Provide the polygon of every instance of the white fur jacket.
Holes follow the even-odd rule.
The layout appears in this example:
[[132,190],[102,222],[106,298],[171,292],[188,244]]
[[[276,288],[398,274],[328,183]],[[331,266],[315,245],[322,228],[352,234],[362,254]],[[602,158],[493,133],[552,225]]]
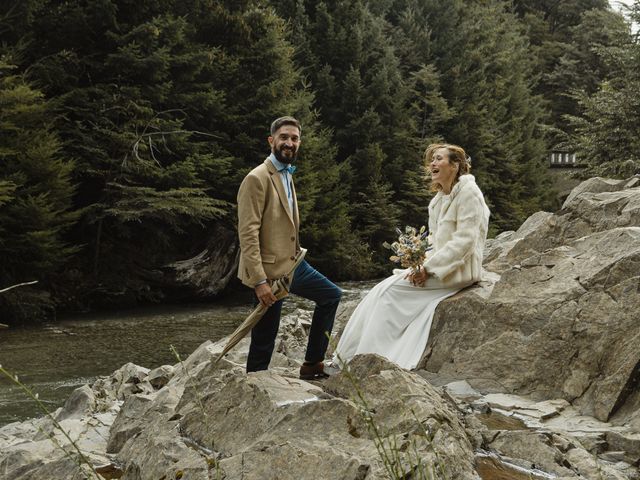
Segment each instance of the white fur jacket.
[[482,273],[482,257],[487,234],[490,211],[486,204],[482,193],[476,183],[473,175],[467,174],[461,176],[448,196],[439,191],[429,204],[429,231],[433,250],[427,253],[427,259],[424,263],[427,272],[435,276],[446,286],[455,286],[473,283],[480,280]]

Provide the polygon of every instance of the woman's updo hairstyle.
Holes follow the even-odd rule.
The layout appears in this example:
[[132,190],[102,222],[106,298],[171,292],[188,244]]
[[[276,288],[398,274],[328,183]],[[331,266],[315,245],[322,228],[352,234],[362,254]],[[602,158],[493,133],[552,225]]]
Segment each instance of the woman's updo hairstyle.
[[[429,164],[431,163],[434,153],[441,148],[447,149],[449,153],[448,159],[451,164],[456,164],[458,167],[453,184],[454,186],[458,181],[460,176],[471,172],[471,159],[466,154],[463,148],[457,145],[449,144],[432,144],[427,147],[424,156],[424,166],[427,173],[427,177],[430,181],[430,175]],[[439,191],[443,188],[439,184],[431,182],[430,189],[435,192]]]

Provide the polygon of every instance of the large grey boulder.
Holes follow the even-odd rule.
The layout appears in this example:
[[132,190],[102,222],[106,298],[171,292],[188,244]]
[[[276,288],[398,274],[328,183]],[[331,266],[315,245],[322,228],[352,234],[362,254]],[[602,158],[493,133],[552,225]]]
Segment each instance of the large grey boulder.
[[445,467],[451,479],[478,479],[474,467],[474,452],[460,415],[455,406],[419,375],[405,371],[379,357],[368,355],[355,358],[349,374],[343,372],[324,384],[314,384],[296,379],[297,365],[287,370],[281,367],[282,374],[269,371],[246,374],[244,368],[227,359],[214,364],[219,348],[211,342],[176,367],[174,375],[166,386],[151,394],[132,394],[126,399],[110,431],[109,450],[117,453],[115,462],[124,471],[122,479],[135,480],[149,478],[205,478],[301,480],[308,479],[388,479],[379,450],[380,446],[397,455],[397,469],[407,473],[418,464],[416,452],[423,463],[434,468]]
[[[640,380],[640,187],[632,180],[618,183],[591,181],[580,185],[557,214],[539,213],[533,216],[516,232],[505,235],[488,247],[486,268],[494,273],[494,280],[474,286],[443,302],[437,309],[423,365],[428,371],[466,380],[482,391],[516,392],[540,399],[561,397],[579,406],[583,413],[607,420],[629,401],[637,402],[634,395]],[[636,415],[635,409],[626,415]]]
[[[222,459],[218,465],[228,479],[369,479],[386,478],[384,466],[376,445],[376,434],[381,436],[390,452],[394,447],[398,452],[417,452],[426,464],[445,463],[450,479],[477,479],[473,466],[473,450],[455,408],[444,400],[429,383],[417,375],[403,370],[379,357],[367,355],[353,359],[351,378],[342,372],[321,387],[297,379],[270,372],[243,374],[232,368],[221,371],[212,365],[204,368],[188,383],[178,409],[181,433],[205,449],[218,451]],[[410,456],[403,454],[398,467],[406,473],[412,468]],[[379,430],[375,431],[362,412],[368,408],[376,412],[370,417]]]
[[490,271],[501,272],[517,264],[523,259],[540,252],[566,245],[587,235],[620,227],[640,227],[640,177],[622,181],[603,179],[596,177],[583,182],[573,190],[559,211],[555,213],[537,212],[526,220],[517,232],[504,234],[498,241],[490,241],[485,252],[484,267]]

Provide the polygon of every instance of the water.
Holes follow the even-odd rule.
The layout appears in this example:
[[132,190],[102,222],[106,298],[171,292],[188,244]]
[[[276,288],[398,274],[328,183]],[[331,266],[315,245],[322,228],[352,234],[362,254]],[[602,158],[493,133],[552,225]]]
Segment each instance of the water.
[[476,469],[478,473],[483,480],[551,480],[557,478],[556,476],[534,468],[524,468],[501,458],[496,454],[484,452],[478,452],[476,455]]
[[490,430],[510,430],[512,431],[525,430],[529,429],[523,420],[515,416],[503,414],[494,410],[488,413],[477,414],[476,417]]
[[[64,318],[54,324],[0,329],[0,365],[10,372],[18,375],[21,382],[29,386],[52,411],[61,406],[74,389],[86,383],[91,384],[98,376],[108,375],[128,361],[151,369],[166,364],[175,364],[176,360],[169,348],[172,344],[184,359],[207,339],[215,341],[231,333],[252,310],[251,299],[248,295],[242,298],[231,299],[206,305],[184,306],[158,306],[126,311],[90,314]],[[0,376],[0,426],[13,422],[41,415],[35,403],[7,378]],[[344,300],[360,298],[373,282],[346,282],[340,286],[345,290]],[[312,309],[313,304],[299,297],[292,296],[284,302],[283,315],[291,312],[296,308]]]

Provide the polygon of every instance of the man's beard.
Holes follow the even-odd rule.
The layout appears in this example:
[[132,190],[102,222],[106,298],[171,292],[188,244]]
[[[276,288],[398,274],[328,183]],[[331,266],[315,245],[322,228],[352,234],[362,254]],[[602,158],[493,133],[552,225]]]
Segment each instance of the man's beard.
[[[296,162],[298,150],[293,148],[280,147],[280,149],[275,149],[274,154],[277,160],[282,163],[287,164],[292,164]],[[289,150],[294,153],[289,157],[283,155],[283,150]]]

